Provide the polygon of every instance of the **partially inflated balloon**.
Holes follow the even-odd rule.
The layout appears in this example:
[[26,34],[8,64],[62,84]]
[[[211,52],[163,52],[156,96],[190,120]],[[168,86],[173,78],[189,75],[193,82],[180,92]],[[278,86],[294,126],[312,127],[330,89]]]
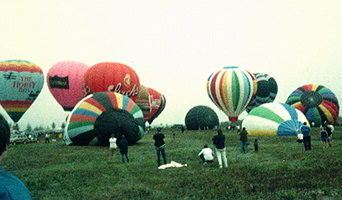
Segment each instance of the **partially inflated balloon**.
[[6,61],[0,62],[0,103],[6,112],[7,112],[14,122],[18,122],[22,116],[35,100],[39,94],[43,86],[44,82],[44,76],[42,71],[40,67],[35,64],[28,61],[20,60],[10,60]]
[[242,123],[242,127],[245,127],[251,136],[260,136],[264,135],[275,136],[277,135],[282,136],[296,135],[300,132],[300,128],[301,128],[304,122],[307,122],[307,120],[303,113],[287,104],[279,103],[265,103],[258,107],[252,109]]
[[49,69],[46,80],[49,89],[51,93],[59,104],[62,106],[65,111],[71,111],[74,107],[83,97],[83,77],[85,73],[90,67],[84,63],[73,61],[62,61],[64,62],[59,62],[54,65]]
[[135,101],[135,103],[139,106],[143,113],[145,120],[147,119],[145,117],[150,114],[151,110],[151,106],[150,102],[149,93],[147,87],[140,85],[140,91]]
[[108,146],[109,142],[108,141],[113,133],[118,139],[124,134],[129,144],[134,144],[144,136],[145,132],[145,123],[141,109],[127,96],[111,92],[101,92],[89,95],[79,102],[72,111],[69,116],[65,132],[65,138],[66,144],[73,145],[103,145]]
[[192,108],[187,112],[185,119],[185,124],[188,130],[199,130],[199,129],[203,130],[210,129],[210,130],[218,126],[219,126],[219,120],[217,115],[215,111],[209,107],[207,106],[200,105]]
[[139,78],[136,72],[130,67],[124,64],[111,62],[102,62],[104,63],[99,63],[93,66],[85,73],[84,78],[84,82],[85,92],[84,96],[94,93],[99,92],[114,92],[122,94],[127,96],[134,100],[136,99],[140,89],[140,83]]
[[273,102],[277,94],[278,88],[275,79],[267,74],[263,73],[254,73],[254,74],[256,78],[257,89],[256,93],[253,97],[246,109],[247,112],[251,111],[250,110],[263,104]]
[[320,126],[326,121],[333,123],[337,122],[339,111],[339,106],[338,101],[334,93],[329,89],[321,85],[313,84],[309,84],[298,88],[292,93],[291,93],[286,102],[292,106],[303,112],[311,124],[313,124],[313,122],[315,126]]
[[150,124],[160,115],[165,108],[166,104],[166,99],[164,95],[152,88],[148,88],[150,105],[151,105],[151,109],[150,114],[145,117],[145,118],[149,123]]
[[212,74],[209,78],[207,84],[207,91],[210,98],[214,104],[218,107],[228,116],[230,121],[237,121],[239,115],[243,112],[253,96],[254,86],[253,80],[249,72],[238,67],[225,67],[219,71]]

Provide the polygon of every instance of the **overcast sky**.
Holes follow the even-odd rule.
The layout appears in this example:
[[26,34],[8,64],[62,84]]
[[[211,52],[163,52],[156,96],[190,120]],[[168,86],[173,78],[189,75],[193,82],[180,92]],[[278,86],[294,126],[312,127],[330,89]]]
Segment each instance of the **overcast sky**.
[[[227,116],[210,101],[206,89],[206,82],[210,74],[226,66],[239,66],[253,73],[262,72],[273,76],[278,84],[278,94],[275,102],[285,102],[290,93],[300,86],[311,83],[324,85],[333,91],[341,104],[342,90],[341,76],[342,62],[342,2],[338,0],[249,0],[197,1],[177,0],[168,1],[146,0],[142,1],[93,0],[0,0],[0,60],[19,59],[31,61],[42,68],[45,76],[51,66],[58,62],[68,60],[80,61],[91,66],[100,62],[121,62],[133,68],[139,76],[141,84],[155,89],[164,94],[167,101],[165,110],[151,125],[183,123],[187,112],[194,106],[205,105],[215,109],[221,121],[227,120]],[[41,94],[21,119],[18,125],[26,127],[27,123],[46,126],[54,122],[60,124],[65,118],[66,114],[50,93],[45,83]]]

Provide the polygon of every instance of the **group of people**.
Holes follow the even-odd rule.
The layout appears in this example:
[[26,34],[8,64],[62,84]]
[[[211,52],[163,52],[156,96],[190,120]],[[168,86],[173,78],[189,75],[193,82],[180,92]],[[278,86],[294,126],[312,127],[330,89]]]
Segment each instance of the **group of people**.
[[[128,162],[129,162],[128,151],[128,142],[125,138],[124,134],[121,135],[121,138],[118,142],[116,138],[115,139],[115,134],[112,134],[110,139],[109,140],[109,147],[110,151],[109,162],[113,162],[114,157],[116,149],[119,148],[121,156],[122,161],[123,163]],[[160,127],[158,127],[156,132],[153,137],[154,141],[154,145],[156,150],[157,156],[157,162],[159,167],[161,164],[161,156],[164,164],[167,164],[167,162],[165,150],[165,142],[164,140],[165,136],[162,132]]]
[[[321,131],[320,132],[321,139],[323,146],[323,148],[328,147],[332,147],[332,134],[334,131],[334,127],[331,123],[327,122],[325,122],[320,128]],[[298,140],[299,142],[303,142],[305,151],[311,150],[311,132],[310,134],[311,128],[306,124],[308,123],[304,122],[299,134],[298,135]]]

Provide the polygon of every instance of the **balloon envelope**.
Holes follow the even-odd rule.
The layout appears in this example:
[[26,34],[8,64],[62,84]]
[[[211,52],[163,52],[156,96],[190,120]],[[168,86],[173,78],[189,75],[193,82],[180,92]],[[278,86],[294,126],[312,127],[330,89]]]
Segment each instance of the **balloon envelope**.
[[94,93],[99,92],[114,92],[122,94],[128,96],[134,100],[136,99],[140,89],[140,83],[139,78],[135,71],[130,67],[124,64],[111,62],[102,62],[104,63],[99,63],[93,66],[85,73],[84,78],[84,82],[85,92],[84,96]]
[[298,88],[295,91],[291,93],[286,102],[286,103],[303,112],[307,118],[310,123],[316,126],[320,126],[326,121],[333,123],[337,122],[337,120],[339,113],[339,104],[337,99],[334,93],[329,89],[324,86],[315,84],[309,84]]
[[265,103],[258,107],[252,109],[242,123],[242,127],[245,127],[250,135],[253,136],[269,135],[274,136],[278,135],[280,136],[297,135],[303,123],[308,121],[307,120],[303,113],[287,104],[279,103]]
[[186,115],[185,120],[185,124],[188,130],[199,130],[199,129],[203,130],[208,129],[212,129],[217,126],[219,125],[219,121],[218,116],[214,110],[207,106],[200,105],[194,107],[190,109]]
[[103,145],[108,146],[109,142],[108,141],[113,133],[118,139],[124,134],[129,144],[134,144],[144,136],[145,132],[145,123],[141,109],[127,96],[111,92],[101,92],[89,95],[78,103],[69,115],[65,131],[65,138],[66,144],[77,145]]
[[54,64],[49,70],[46,79],[48,87],[51,93],[59,104],[62,106],[65,111],[71,111],[74,107],[83,97],[83,77],[85,73],[90,67],[84,63],[73,61],[65,61]]
[[276,96],[278,91],[278,87],[276,82],[274,78],[267,74],[263,73],[254,73],[254,74],[256,78],[257,90],[255,95],[254,95],[246,109],[247,112],[251,111],[250,110],[263,104],[273,102]]
[[225,67],[219,71],[212,74],[209,78],[207,84],[207,91],[210,98],[214,104],[218,107],[228,116],[230,121],[237,121],[239,115],[243,112],[250,101],[253,95],[254,86],[253,80],[249,72],[238,67]]
[[139,106],[143,113],[145,119],[146,121],[146,116],[150,114],[151,110],[151,106],[150,101],[148,89],[144,85],[140,85],[140,91],[135,101],[135,103]]
[[36,99],[42,89],[44,82],[44,76],[42,71],[40,67],[35,64],[28,61],[22,60],[10,60],[6,61],[0,62],[0,103],[6,112],[7,112],[14,122],[18,122],[22,116],[28,109]]
[[166,104],[166,99],[164,95],[155,90],[151,88],[148,88],[150,98],[151,110],[150,114],[146,116],[146,119],[149,123],[150,124],[160,115],[165,108]]

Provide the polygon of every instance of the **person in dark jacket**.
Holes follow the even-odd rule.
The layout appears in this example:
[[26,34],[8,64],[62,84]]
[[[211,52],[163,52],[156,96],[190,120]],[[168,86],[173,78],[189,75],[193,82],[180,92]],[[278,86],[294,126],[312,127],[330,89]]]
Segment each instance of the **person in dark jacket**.
[[157,156],[157,162],[159,167],[161,165],[161,161],[160,157],[162,156],[163,158],[164,164],[167,164],[165,149],[165,144],[164,140],[165,136],[164,135],[161,131],[161,129],[162,128],[158,127],[156,132],[153,137],[154,141],[155,141],[154,144],[156,150]]
[[248,153],[248,143],[249,145],[248,140],[248,133],[245,127],[243,127],[242,131],[241,129],[239,136],[240,134],[240,139],[241,147],[240,152],[243,153]]
[[303,139],[304,147],[305,151],[310,150],[311,150],[311,137],[310,133],[311,129],[309,126],[308,127],[306,122],[304,122],[302,127],[301,128],[301,132],[303,135]]
[[122,159],[122,162],[125,163],[125,157],[128,163],[129,162],[128,153],[128,142],[125,138],[125,135],[122,135],[122,139],[118,142],[118,147],[119,147]]
[[218,129],[217,132],[218,134],[213,137],[215,138],[212,139],[214,146],[215,144],[217,158],[219,163],[219,166],[221,169],[223,164],[226,167],[228,167],[226,155],[225,140],[225,135],[223,134],[221,129]]
[[[10,173],[5,171],[0,167],[0,199],[10,199],[31,200],[30,194],[29,191],[22,181]],[[7,122],[4,117],[0,114],[0,163],[5,156],[6,156],[8,149],[8,148],[10,141],[10,128]]]

